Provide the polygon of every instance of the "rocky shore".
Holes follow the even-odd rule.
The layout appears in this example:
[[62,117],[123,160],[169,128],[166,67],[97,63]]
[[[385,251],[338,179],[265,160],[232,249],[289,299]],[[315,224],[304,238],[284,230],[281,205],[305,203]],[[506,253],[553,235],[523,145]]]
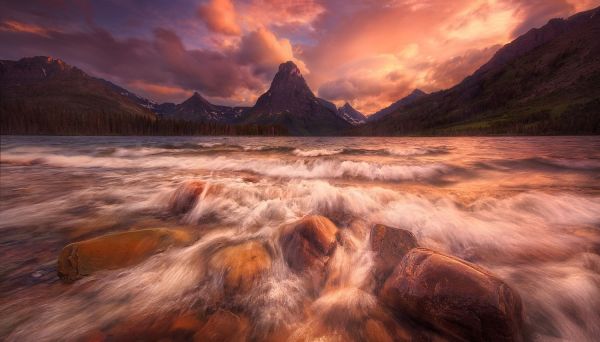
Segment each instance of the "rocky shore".
[[[198,267],[203,269],[205,281],[216,281],[214,298],[202,298],[204,305],[185,307],[175,312],[134,317],[108,325],[87,333],[83,340],[106,341],[111,340],[152,339],[211,341],[440,341],[521,341],[525,339],[520,295],[491,272],[461,259],[419,246],[417,239],[410,231],[378,224],[370,226],[362,224],[339,226],[325,216],[309,215],[296,221],[283,224],[273,238],[275,248],[257,237],[234,243],[216,245]],[[98,277],[106,271],[133,267],[158,253],[199,243],[203,240],[202,233],[174,229],[156,228],[115,233],[69,244],[59,253],[57,269],[59,277],[68,284],[91,275]],[[278,259],[301,280],[308,299],[296,313],[304,317],[299,324],[278,326],[274,321],[266,331],[254,321],[253,312],[241,303],[244,297],[262,284]],[[357,248],[343,233],[344,229],[366,230],[373,262],[370,272],[359,287],[346,287],[333,265],[335,252]],[[174,214],[185,214],[212,190],[202,182],[194,181],[183,184],[171,197],[169,207]],[[323,305],[331,295],[336,297],[336,305]]]

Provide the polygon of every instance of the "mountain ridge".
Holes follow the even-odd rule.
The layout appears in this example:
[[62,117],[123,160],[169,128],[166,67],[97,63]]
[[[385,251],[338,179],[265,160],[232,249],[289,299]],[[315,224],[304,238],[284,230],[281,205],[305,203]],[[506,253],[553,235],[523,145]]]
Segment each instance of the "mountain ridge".
[[486,63],[471,75],[453,87],[427,95],[412,103],[394,111],[379,120],[368,123],[349,132],[350,135],[456,135],[485,134],[600,134],[600,41],[600,7],[563,19],[553,19],[539,29],[533,29],[504,46]]

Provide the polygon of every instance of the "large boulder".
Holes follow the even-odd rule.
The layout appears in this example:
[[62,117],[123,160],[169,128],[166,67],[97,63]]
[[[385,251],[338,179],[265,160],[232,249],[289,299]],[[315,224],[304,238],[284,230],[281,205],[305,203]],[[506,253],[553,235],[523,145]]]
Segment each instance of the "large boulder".
[[408,252],[385,283],[380,293],[380,300],[400,315],[408,314],[415,319],[425,323],[454,339],[473,341],[522,341],[522,306],[520,296],[506,284],[488,271],[460,259],[423,248],[415,248]]
[[60,253],[57,264],[57,271],[60,278],[66,281],[72,281],[91,274],[97,271],[115,269],[135,265],[152,255],[165,250],[172,246],[184,246],[189,245],[195,241],[194,235],[184,230],[174,230],[162,228],[154,228],[116,233],[69,244]]
[[270,269],[272,262],[271,256],[261,242],[253,240],[236,245],[226,247],[217,251],[211,258],[209,262],[210,268],[215,272],[221,272],[224,276],[224,288],[227,293],[235,293],[240,294],[249,291],[256,283],[260,279],[262,275]]
[[374,275],[378,289],[400,262],[406,253],[412,249],[418,247],[417,241],[414,235],[409,231],[402,229],[394,228],[379,224],[373,226],[370,232],[370,240],[371,248],[374,252]]
[[204,191],[206,187],[205,183],[201,181],[190,181],[184,183],[179,186],[171,196],[169,200],[169,208],[172,213],[177,214],[184,214],[191,210],[197,203],[201,195]]
[[279,240],[283,253],[284,258],[289,267],[295,271],[300,273],[309,270],[317,270],[322,271],[328,260],[335,250],[337,243],[337,228],[334,223],[325,217],[321,216],[308,216],[284,228]]

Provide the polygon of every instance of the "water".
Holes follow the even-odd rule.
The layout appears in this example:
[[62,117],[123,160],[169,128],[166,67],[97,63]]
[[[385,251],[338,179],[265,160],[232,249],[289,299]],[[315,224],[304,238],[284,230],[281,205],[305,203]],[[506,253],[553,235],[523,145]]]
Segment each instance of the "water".
[[[349,327],[378,311],[389,315],[365,286],[373,262],[367,239],[369,225],[380,223],[413,231],[421,245],[469,260],[494,272],[517,290],[523,299],[526,325],[534,341],[593,341],[600,333],[600,137],[474,138],[279,138],[203,137],[185,138],[159,137],[1,137],[0,270],[0,338],[15,342],[87,338],[125,320],[152,322],[188,311],[218,307],[244,312],[250,320],[252,339],[260,340],[273,331],[287,331],[292,338],[315,335],[315,326],[324,326],[340,339],[357,337]],[[56,278],[56,257],[65,244],[115,231],[149,227],[171,227],[199,232],[203,238],[188,248],[167,250],[134,267],[97,274],[66,286]],[[329,265],[337,280],[320,293],[314,295],[283,261],[276,238],[281,226],[309,214],[321,214],[335,221],[348,243],[337,251]],[[223,273],[209,271],[207,263],[216,248],[253,239],[261,241],[273,251],[273,264],[258,286],[245,294],[219,301]],[[167,203],[179,185],[190,180],[205,180],[211,189],[190,212],[178,215],[169,212]]]

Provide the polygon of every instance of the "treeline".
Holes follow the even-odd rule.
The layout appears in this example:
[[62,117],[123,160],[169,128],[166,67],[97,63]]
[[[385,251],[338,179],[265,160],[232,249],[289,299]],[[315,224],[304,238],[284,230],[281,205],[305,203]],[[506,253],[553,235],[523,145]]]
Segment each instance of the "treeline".
[[212,123],[201,123],[141,116],[124,113],[105,112],[101,110],[92,112],[76,113],[67,110],[56,108],[29,108],[25,109],[0,103],[0,134],[5,135],[287,135],[286,129],[279,126],[255,125],[235,125]]

